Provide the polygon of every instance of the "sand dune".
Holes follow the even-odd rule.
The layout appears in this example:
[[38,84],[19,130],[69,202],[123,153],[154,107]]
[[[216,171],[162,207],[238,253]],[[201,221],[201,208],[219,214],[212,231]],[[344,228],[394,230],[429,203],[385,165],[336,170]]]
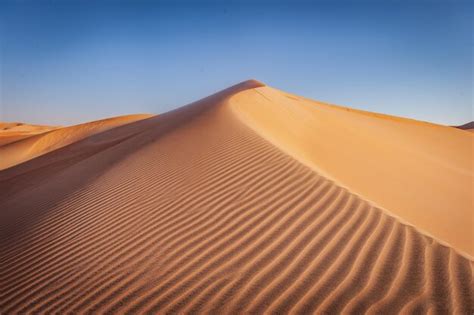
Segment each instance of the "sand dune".
[[[0,170],[16,165],[73,143],[97,133],[103,132],[112,128],[138,120],[150,117],[153,115],[142,114],[137,115],[132,115],[122,116],[101,120],[63,128],[51,128],[40,126],[44,128],[22,128],[29,134],[23,139],[15,139],[15,142],[11,141],[0,147],[0,155],[3,157],[0,160]],[[17,133],[18,126],[13,129]],[[0,134],[0,141],[2,139]]]
[[461,129],[463,130],[471,132],[474,132],[474,121],[471,121],[471,122],[458,126],[455,127]]
[[261,135],[314,170],[331,178],[364,198],[388,210],[393,214],[470,255],[474,255],[474,196],[472,187],[474,176],[473,135],[454,128],[402,118],[361,111],[317,102],[281,92],[270,87],[260,87],[236,95],[231,101],[233,108],[244,121]]
[[[0,172],[1,276],[0,313],[278,313],[409,313],[468,314],[473,312],[473,264],[461,242],[448,246],[418,229],[416,219],[405,225],[402,209],[383,209],[368,201],[362,193],[355,194],[328,164],[316,165],[316,157],[305,152],[296,141],[301,136],[311,139],[304,129],[313,124],[312,135],[322,141],[324,129],[331,112],[345,120],[333,128],[350,128],[353,135],[360,137],[350,124],[352,115],[358,128],[364,118],[385,124],[415,125],[422,133],[416,141],[420,147],[429,136],[423,128],[440,128],[417,122],[347,111],[330,106],[314,104],[324,117],[308,112],[303,117],[296,107],[307,107],[298,98],[262,85],[256,81],[246,82],[174,111],[103,132]],[[445,137],[456,140],[451,153],[435,147],[436,161],[455,163],[465,172],[463,144],[465,131],[447,132]],[[301,117],[301,129],[275,130],[283,110],[291,127]],[[381,126],[381,138],[390,134],[399,142],[408,130]],[[365,178],[393,190],[396,186],[380,174]],[[321,146],[320,155],[343,154],[343,149]],[[415,210],[425,213],[426,219],[436,221],[434,209],[424,206]],[[258,111],[267,109],[267,102],[273,102],[275,107],[263,118]],[[342,135],[335,134],[326,141],[339,145]],[[450,208],[452,215],[465,210],[465,205]],[[395,161],[387,152],[386,169]],[[334,156],[334,165],[345,157]],[[396,199],[401,193],[387,190]],[[440,175],[453,175],[441,168]],[[409,201],[404,199],[398,205],[407,206]],[[457,234],[472,233],[459,228]],[[452,182],[458,188],[465,182]],[[406,143],[408,149],[414,150],[412,143]],[[356,147],[355,156],[363,154]],[[400,147],[400,156],[407,153]]]
[[16,122],[6,123],[8,122],[0,122],[0,147],[7,144],[39,134],[55,129],[56,127],[52,126],[32,125]]

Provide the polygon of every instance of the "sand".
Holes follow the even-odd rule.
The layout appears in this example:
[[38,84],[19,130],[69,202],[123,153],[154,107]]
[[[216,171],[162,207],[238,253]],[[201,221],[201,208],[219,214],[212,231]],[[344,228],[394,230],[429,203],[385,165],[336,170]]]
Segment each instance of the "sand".
[[[391,156],[393,148],[383,146],[377,136],[388,142],[393,137],[401,160],[410,151],[426,173],[434,167],[417,155],[424,150],[434,155],[432,159],[444,167],[437,174],[451,180],[470,170],[464,164],[473,152],[464,150],[466,132],[409,120],[348,110],[301,99],[250,80],[174,111],[114,128],[91,136],[0,172],[1,274],[0,313],[312,313],[439,313],[468,314],[473,312],[473,259],[462,241],[469,232],[464,224],[453,231],[450,222],[446,222],[447,235],[460,234],[459,238],[444,239],[442,233],[426,232],[434,223],[418,228],[420,218],[408,216],[406,210],[378,204],[377,186],[395,198],[403,197],[393,182],[404,177],[392,177],[394,172],[371,174],[371,167],[380,170],[382,162],[362,163],[357,166],[367,172],[365,180],[378,182],[363,187],[355,180],[352,188],[347,178],[334,171],[337,165],[343,167],[344,160],[353,167],[358,159],[374,154],[385,161],[385,168],[399,170],[401,162]],[[422,204],[415,194],[412,205],[406,197],[397,204],[423,213],[427,221],[444,221],[446,217],[437,218],[429,200]],[[454,142],[448,153],[443,144],[430,149],[432,134]],[[344,144],[354,150],[353,159],[341,146],[345,130],[355,137],[354,144]],[[449,211],[455,216],[469,207],[446,195],[453,204]],[[434,181],[425,180],[425,186],[433,185],[434,192],[456,193],[439,184],[440,178]],[[419,188],[417,175],[407,164],[404,176],[415,182],[408,189]],[[465,181],[449,183],[460,190]],[[288,120],[278,130],[282,115]],[[410,133],[417,139],[404,143]],[[373,142],[363,143],[370,133]],[[331,122],[334,130],[327,135]],[[457,171],[448,172],[455,165]],[[349,167],[350,174],[358,174]]]
[[31,125],[23,123],[17,122],[0,122],[0,147],[7,144],[39,134],[58,128],[54,126]]
[[460,129],[463,130],[470,132],[474,132],[474,121],[470,121],[472,122],[469,122],[465,124],[459,126],[455,126],[455,127]]
[[390,211],[394,215],[424,231],[473,256],[474,252],[474,195],[473,191],[474,157],[474,135],[455,128],[397,117],[361,111],[317,102],[279,91],[270,87],[259,87],[239,94],[231,99],[232,106],[245,123],[288,154],[367,200]]
[[[136,115],[128,115],[105,119],[68,127],[64,127],[26,126],[22,125],[9,129],[17,135],[21,133],[26,134],[21,138],[17,138],[12,142],[10,134],[0,149],[0,170],[8,168],[68,145],[93,135],[121,125],[126,124],[152,116],[149,114],[138,114]],[[0,131],[0,141],[3,139]],[[0,123],[0,130],[2,126]]]

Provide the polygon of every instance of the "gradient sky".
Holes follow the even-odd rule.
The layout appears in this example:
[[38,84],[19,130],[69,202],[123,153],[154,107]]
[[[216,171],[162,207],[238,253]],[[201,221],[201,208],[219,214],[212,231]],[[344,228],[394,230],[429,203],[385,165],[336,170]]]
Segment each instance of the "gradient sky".
[[472,33],[473,6],[466,1],[350,1],[242,1],[188,2],[184,1],[150,2],[2,1],[0,5],[1,73],[0,121],[22,121],[30,123],[65,125],[130,113],[161,113],[193,101],[246,79],[254,78],[274,87],[309,98],[352,107],[446,124],[460,124],[473,120]]

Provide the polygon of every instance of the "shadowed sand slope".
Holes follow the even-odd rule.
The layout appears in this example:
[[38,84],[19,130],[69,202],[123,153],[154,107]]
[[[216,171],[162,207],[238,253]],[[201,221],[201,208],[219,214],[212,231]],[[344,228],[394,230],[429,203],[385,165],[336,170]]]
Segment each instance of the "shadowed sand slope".
[[[69,127],[58,128],[39,126],[29,126],[26,129],[24,126],[16,126],[10,130],[17,136],[19,132],[23,132],[22,137],[17,138],[13,141],[7,141],[11,139],[9,136],[0,148],[0,170],[11,167],[60,148],[85,138],[94,134],[102,132],[121,125],[130,123],[134,121],[150,117],[153,115],[142,114],[134,115],[121,116],[82,124]],[[2,141],[2,133],[0,130],[0,141]],[[22,131],[17,131],[22,127]]]
[[56,127],[51,126],[33,125],[23,124],[25,123],[13,122],[9,123],[5,122],[0,122],[0,147],[7,144],[23,139],[55,129]]
[[471,132],[474,132],[474,121],[471,121],[471,122],[458,126],[455,127],[457,128]]
[[[396,219],[298,161],[261,136],[237,115],[230,95],[238,96],[262,85],[257,81],[248,81],[178,110],[111,130],[91,137],[88,141],[97,144],[85,154],[77,153],[89,148],[81,141],[0,173],[1,273],[0,313],[210,313],[313,312],[373,314],[428,312],[466,314],[472,312],[472,261]],[[30,186],[25,189],[25,175]]]

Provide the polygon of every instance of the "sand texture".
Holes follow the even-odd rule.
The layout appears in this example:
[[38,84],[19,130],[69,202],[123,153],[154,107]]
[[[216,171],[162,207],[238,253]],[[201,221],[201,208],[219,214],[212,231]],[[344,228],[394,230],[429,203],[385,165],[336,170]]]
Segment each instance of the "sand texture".
[[[404,313],[467,314],[473,313],[472,206],[472,141],[471,134],[457,129],[346,109],[306,100],[271,88],[251,80],[165,114],[133,122],[86,137],[0,172],[0,257],[1,271],[0,314],[36,313],[40,314],[87,313],[166,313],[255,314],[259,313],[390,314]],[[448,205],[447,213],[469,219],[459,224],[436,206],[437,201]]]
[[334,180],[347,189],[388,210],[396,216],[474,257],[474,135],[455,128],[391,116],[361,111],[317,102],[279,91],[270,87],[261,87],[233,96],[231,104],[240,118],[254,130],[287,153],[321,174]]

